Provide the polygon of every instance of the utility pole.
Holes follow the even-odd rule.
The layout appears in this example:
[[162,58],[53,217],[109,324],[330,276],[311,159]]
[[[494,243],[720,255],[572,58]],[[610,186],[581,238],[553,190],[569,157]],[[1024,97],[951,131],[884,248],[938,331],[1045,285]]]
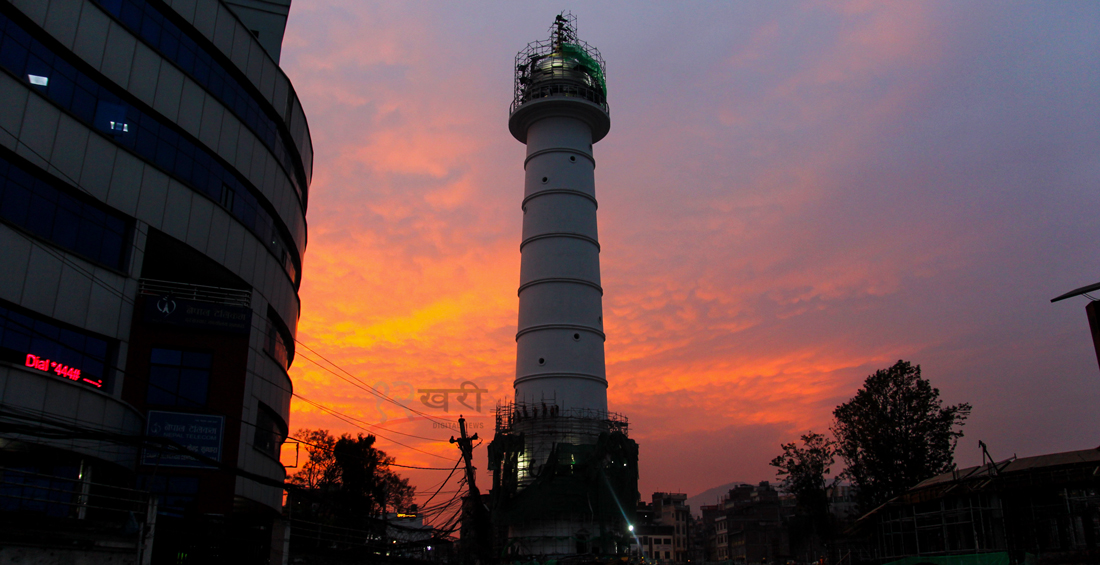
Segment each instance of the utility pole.
[[473,447],[472,442],[478,439],[476,432],[472,437],[467,437],[466,424],[464,417],[460,416],[459,421],[460,436],[457,440],[453,435],[450,439],[450,443],[454,444],[457,443],[464,459],[466,480],[472,492],[476,490],[475,481],[474,468],[472,464],[472,451]]
[[460,437],[457,439],[452,436],[450,442],[458,445],[464,460],[468,493],[463,499],[459,544],[460,562],[464,564],[486,564],[491,558],[492,543],[488,511],[482,501],[480,492],[476,485],[476,478],[472,461],[473,441],[478,440],[478,435],[467,436],[466,420],[460,414],[459,423]]

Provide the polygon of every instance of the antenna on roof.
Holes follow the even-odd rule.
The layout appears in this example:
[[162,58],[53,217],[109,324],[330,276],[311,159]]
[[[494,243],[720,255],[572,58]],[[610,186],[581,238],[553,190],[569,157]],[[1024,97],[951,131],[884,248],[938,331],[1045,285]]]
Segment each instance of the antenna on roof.
[[990,476],[995,475],[999,476],[1000,470],[998,466],[991,456],[988,451],[987,445],[981,440],[978,440],[979,446],[982,450],[983,454],[983,458],[982,461],[984,466],[987,458],[990,466]]

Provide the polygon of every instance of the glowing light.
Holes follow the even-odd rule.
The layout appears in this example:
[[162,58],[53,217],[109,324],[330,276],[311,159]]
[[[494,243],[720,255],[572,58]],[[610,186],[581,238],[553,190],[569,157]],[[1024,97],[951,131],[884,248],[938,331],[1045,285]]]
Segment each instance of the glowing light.
[[60,363],[28,353],[25,360],[25,366],[45,372],[53,372],[59,376],[74,381],[84,382],[101,389],[103,385],[102,380],[92,380],[82,376],[80,369],[76,369]]
[[29,82],[34,85],[43,86],[48,86],[48,77],[35,75],[28,75]]

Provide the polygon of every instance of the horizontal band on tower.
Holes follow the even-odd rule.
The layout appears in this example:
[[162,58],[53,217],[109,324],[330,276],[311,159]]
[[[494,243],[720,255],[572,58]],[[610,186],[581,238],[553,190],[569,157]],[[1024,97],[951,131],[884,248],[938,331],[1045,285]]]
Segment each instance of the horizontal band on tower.
[[586,235],[566,232],[550,232],[529,237],[521,242],[520,249],[521,252],[526,245],[537,240],[549,238],[567,238],[583,240],[594,245],[599,252],[600,246],[599,242],[595,239]]
[[538,373],[526,375],[518,377],[514,380],[514,385],[518,385],[525,382],[535,380],[551,378],[572,378],[595,381],[606,386],[607,384],[606,378],[591,374],[581,373],[547,372],[549,373]]
[[606,341],[606,335],[601,331],[592,327],[572,324],[540,324],[526,327],[518,331],[516,335],[516,341],[521,336],[527,333],[537,331],[559,329],[563,329],[578,330],[596,334]]
[[539,191],[524,198],[521,204],[521,209],[526,210],[526,206],[529,201],[541,196],[556,194],[568,194],[582,197],[591,201],[598,208],[598,203],[595,197],[585,192],[573,189],[556,188]]
[[525,289],[539,284],[554,283],[559,283],[578,284],[592,287],[598,290],[602,297],[603,293],[603,288],[598,284],[584,279],[568,278],[541,278],[521,284],[518,289],[517,294],[521,293]]
[[579,155],[589,160],[595,168],[595,160],[590,154],[576,150],[576,149],[565,147],[556,147],[554,148],[547,148],[536,151],[530,154],[525,158],[524,165],[525,170],[530,160],[538,156],[549,153],[562,152]]

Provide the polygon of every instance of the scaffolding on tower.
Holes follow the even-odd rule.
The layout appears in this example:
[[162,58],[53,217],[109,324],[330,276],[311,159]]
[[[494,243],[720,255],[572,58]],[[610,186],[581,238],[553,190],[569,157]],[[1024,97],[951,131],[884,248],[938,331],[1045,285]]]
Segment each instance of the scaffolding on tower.
[[548,536],[519,536],[509,533],[518,528],[548,524],[566,519],[591,524],[591,530],[579,537],[573,530],[549,534],[559,540],[568,537],[603,554],[616,554],[629,545],[628,527],[634,520],[634,505],[638,498],[638,445],[628,437],[629,421],[621,414],[591,410],[560,410],[553,402],[529,403],[500,402],[495,409],[495,436],[488,449],[489,467],[492,476],[491,507],[496,536],[495,550],[502,558],[527,556],[526,546]]
[[532,42],[516,56],[514,96],[510,111],[514,111],[525,102],[535,99],[556,96],[577,97],[595,103],[608,113],[605,71],[606,65],[598,50],[577,37],[575,16],[567,12],[558,15],[550,28],[550,37],[546,40]]

